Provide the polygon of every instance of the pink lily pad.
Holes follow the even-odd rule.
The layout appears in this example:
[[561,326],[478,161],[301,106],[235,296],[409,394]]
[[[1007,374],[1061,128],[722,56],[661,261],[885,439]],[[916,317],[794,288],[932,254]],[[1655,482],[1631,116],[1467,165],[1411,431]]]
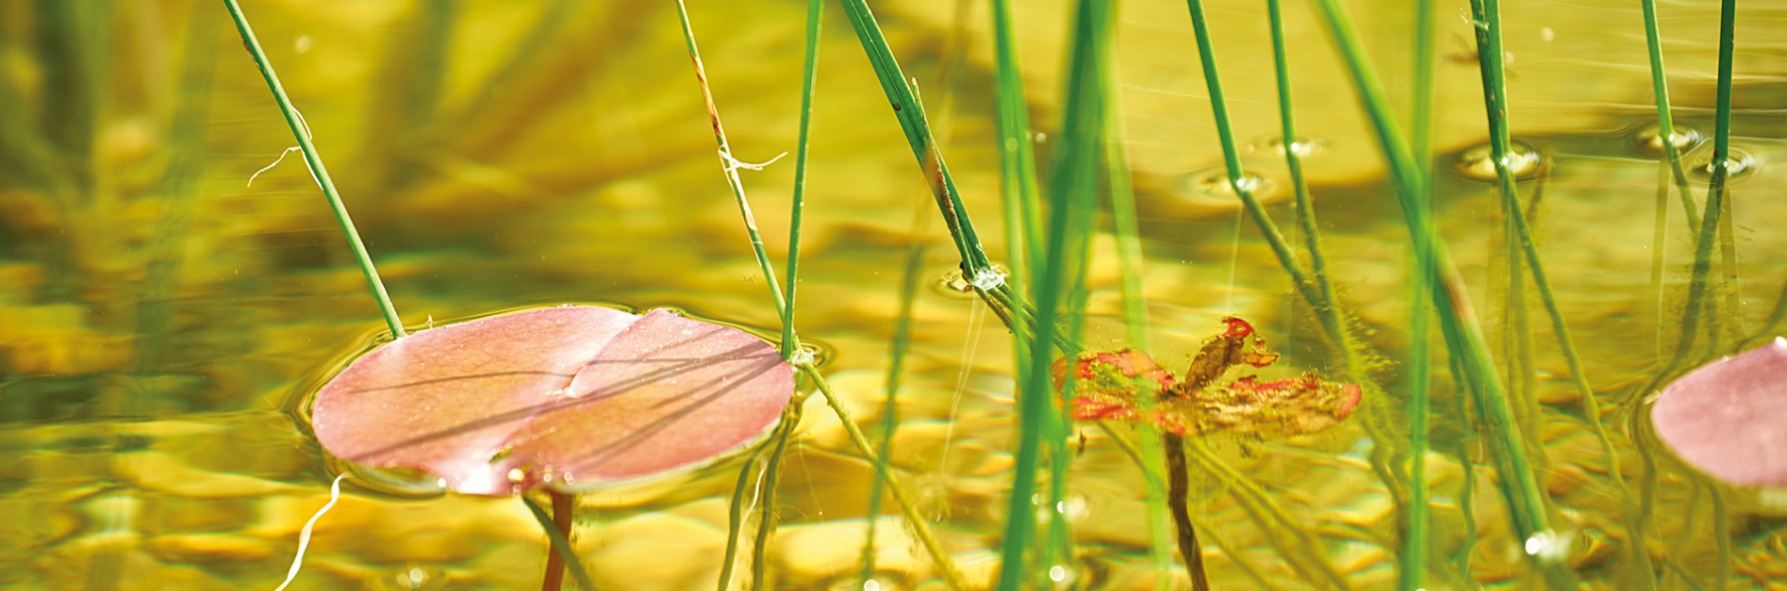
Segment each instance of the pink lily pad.
[[1718,479],[1736,485],[1787,487],[1787,339],[1777,338],[1767,345],[1704,365],[1665,388],[1652,410],[1652,420],[1660,438],[1688,463]]
[[366,467],[411,469],[438,477],[449,489],[466,494],[498,496],[521,493],[545,485],[561,490],[646,477],[701,464],[748,443],[775,424],[793,394],[793,371],[771,344],[740,330],[654,310],[642,316],[605,308],[569,306],[522,311],[436,328],[401,338],[355,361],[318,391],[311,410],[315,435],[329,453]]

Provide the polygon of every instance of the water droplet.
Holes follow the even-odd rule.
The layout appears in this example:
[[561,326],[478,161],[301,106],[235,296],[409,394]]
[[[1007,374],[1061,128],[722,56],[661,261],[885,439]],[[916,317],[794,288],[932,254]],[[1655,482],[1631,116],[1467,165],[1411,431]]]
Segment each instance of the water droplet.
[[388,579],[389,587],[380,586],[380,588],[407,590],[439,589],[445,585],[444,572],[441,568],[429,565],[410,564],[398,568]]
[[1050,567],[1049,572],[1049,577],[1053,582],[1060,583],[1066,583],[1070,572],[1066,567],[1059,565],[1055,565]]
[[[1659,156],[1664,154],[1664,145],[1660,127],[1656,122],[1642,126],[1631,136],[1635,146],[1641,153],[1652,156]],[[1673,126],[1671,137],[1678,153],[1686,153],[1700,144],[1706,138],[1695,128],[1684,126]]]
[[[1482,144],[1468,149],[1460,153],[1452,167],[1453,173],[1467,179],[1488,182],[1497,182],[1497,173],[1490,144]],[[1513,141],[1510,147],[1510,151],[1505,157],[1506,167],[1516,181],[1527,180],[1535,177],[1543,170],[1544,156],[1537,148],[1523,142]]]
[[[1326,142],[1299,136],[1289,146],[1292,152],[1300,158],[1307,158],[1321,151],[1325,146]],[[1259,144],[1257,149],[1267,152],[1275,156],[1282,157],[1285,148],[1285,144],[1282,137],[1272,137]]]
[[[1702,181],[1710,180],[1713,172],[1713,164],[1711,156],[1712,149],[1703,147],[1686,157],[1683,162],[1684,170],[1690,177]],[[1728,181],[1745,177],[1753,173],[1758,167],[1760,163],[1746,151],[1736,148],[1731,148],[1731,153],[1726,160],[1727,176]]]

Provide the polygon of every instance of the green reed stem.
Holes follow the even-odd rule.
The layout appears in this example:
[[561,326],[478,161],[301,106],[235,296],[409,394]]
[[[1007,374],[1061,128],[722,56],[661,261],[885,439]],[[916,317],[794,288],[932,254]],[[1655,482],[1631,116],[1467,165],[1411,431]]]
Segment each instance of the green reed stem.
[[1694,209],[1690,187],[1682,165],[1679,147],[1675,145],[1675,135],[1664,64],[1660,43],[1660,35],[1654,0],[1640,0],[1646,32],[1646,41],[1650,72],[1653,86],[1653,95],[1658,115],[1658,131],[1666,163],[1677,186],[1690,230],[1699,227],[1698,216]]
[[[551,512],[526,495],[521,495],[521,499],[532,515],[546,533],[555,554],[549,555],[549,563],[555,555],[562,562],[562,566],[568,568],[573,578],[584,591],[592,591],[596,588],[577,556],[568,536],[570,531],[571,495],[554,491],[547,491],[553,501],[553,511]],[[555,519],[559,514],[565,516],[562,523]],[[550,573],[547,580],[543,585],[553,583]],[[547,591],[555,591],[559,586],[553,585]],[[549,565],[549,571],[554,569]]]
[[366,249],[312,141],[306,125],[285,91],[243,12],[236,0],[223,0],[246,46],[257,65],[297,142],[314,179],[321,189],[344,234],[393,337],[400,338],[406,335],[393,305]]
[[1426,271],[1436,282],[1430,299],[1437,310],[1441,328],[1456,355],[1462,359],[1465,376],[1478,403],[1496,463],[1503,494],[1514,529],[1522,540],[1549,529],[1545,511],[1546,499],[1527,460],[1524,439],[1513,420],[1511,407],[1470,307],[1468,294],[1442,242],[1438,241],[1429,210],[1423,205],[1419,191],[1426,184],[1418,178],[1427,172],[1418,169],[1408,147],[1390,115],[1387,100],[1346,12],[1336,0],[1315,0],[1324,25],[1335,42],[1388,163],[1415,252],[1427,250],[1430,267]]
[[898,424],[898,397],[906,354],[910,348],[913,309],[923,265],[925,247],[916,243],[910,247],[902,277],[900,300],[885,383],[879,430],[881,438],[875,458],[875,474],[871,482],[867,513],[868,523],[862,557],[861,582],[866,585],[873,575],[875,554],[874,549],[876,524],[881,511],[886,480],[890,469],[892,443]]
[[914,155],[925,173],[932,192],[961,258],[965,277],[972,282],[993,284],[998,282],[987,278],[993,271],[970,220],[931,131],[922,106],[899,67],[865,0],[840,0],[861,44],[904,131]]
[[[1052,168],[1056,174],[1048,189],[1049,206],[1044,259],[1031,278],[1031,293],[1041,318],[1056,318],[1058,313],[1075,314],[1071,306],[1061,309],[1071,299],[1069,282],[1083,280],[1101,161],[1099,147],[1105,124],[1106,108],[1100,88],[1108,71],[1113,6],[1087,0],[1077,3],[1062,103],[1064,112]],[[1043,436],[1050,422],[1048,414],[1058,412],[1051,402],[1053,390],[1047,364],[1043,360],[1061,329],[1057,322],[1039,322],[1028,349],[1034,357],[1020,381],[1018,438],[997,589],[1018,590],[1032,574],[1028,566],[1036,524],[1032,501]]]
[[782,351],[785,359],[791,359],[798,349],[794,328],[794,314],[799,263],[800,230],[804,201],[808,160],[810,121],[816,81],[817,59],[823,10],[823,0],[809,0],[808,7],[800,118],[795,167],[786,271],[786,291],[783,299],[787,304],[781,309],[782,335]]
[[[1426,458],[1430,445],[1431,381],[1431,313],[1422,300],[1434,289],[1433,276],[1425,270],[1432,268],[1431,251],[1416,248],[1411,272],[1410,343],[1406,365],[1407,387],[1404,410],[1409,433],[1409,464],[1406,479],[1410,499],[1405,514],[1397,587],[1401,591],[1417,591],[1426,587],[1431,533],[1431,512],[1427,482]],[[1416,3],[1411,126],[1412,155],[1418,170],[1415,202],[1417,206],[1429,209],[1428,218],[1432,217],[1432,139],[1436,43],[1435,27],[1436,1],[1422,0]]]
[[[1143,254],[1135,199],[1126,152],[1126,140],[1121,116],[1108,117],[1102,141],[1106,162],[1106,176],[1110,192],[1112,227],[1119,263],[1124,322],[1129,346],[1145,351],[1152,351],[1146,298],[1142,277]],[[1157,575],[1156,588],[1165,588],[1170,585],[1173,547],[1170,538],[1167,491],[1159,487],[1159,476],[1151,473],[1151,467],[1164,465],[1162,434],[1151,425],[1137,425],[1141,451],[1137,461],[1150,483],[1144,494],[1145,509],[1150,535],[1150,547]],[[1123,113],[1116,87],[1115,66],[1112,75],[1107,77],[1103,92],[1111,114]],[[1137,400],[1144,413],[1156,402],[1152,397],[1143,396]]]
[[[1253,193],[1255,183],[1246,179],[1239,157],[1215,60],[1201,0],[1186,0],[1207,88],[1209,94],[1219,142],[1222,148],[1227,176],[1232,189],[1245,207],[1300,294],[1316,310],[1331,341],[1349,360],[1353,355],[1333,301],[1325,298],[1319,288],[1304,274],[1287,242]],[[1349,365],[1349,372],[1358,368]]]
[[1039,206],[1040,200],[1030,123],[1012,23],[1011,0],[994,0],[992,14],[994,35],[997,124],[1000,152],[1001,201],[1004,215],[1007,249],[1006,264],[1013,282],[1024,282],[1030,275],[1030,261],[1041,256],[1036,251],[1040,243],[1036,241],[1041,226]]
[[[908,493],[895,475],[890,472],[884,475],[887,487],[894,497],[915,537],[930,556],[948,588],[957,591],[967,588],[959,569],[944,550]],[[812,379],[828,404],[837,415],[852,443],[863,456],[873,462],[878,460],[873,448],[822,374],[808,361],[798,361],[792,364]]]
[[[1488,26],[1478,28],[1479,58],[1485,84],[1485,91],[1493,157],[1506,212],[1513,226],[1514,236],[1537,291],[1550,319],[1552,330],[1558,341],[1577,392],[1582,411],[1601,447],[1609,476],[1621,495],[1623,522],[1629,542],[1626,546],[1628,557],[1636,572],[1652,573],[1648,552],[1641,542],[1644,538],[1636,507],[1621,471],[1618,453],[1606,428],[1595,392],[1588,382],[1585,369],[1538,253],[1525,216],[1518,205],[1512,175],[1506,160],[1511,151],[1507,120],[1505,87],[1497,0],[1472,0],[1474,17]],[[1644,576],[1641,588],[1654,588],[1654,577]]]
[[776,433],[774,446],[768,459],[759,503],[761,515],[752,550],[752,591],[762,591],[767,580],[767,548],[779,522],[777,503],[781,464],[791,435],[799,426],[803,404],[789,404],[784,410],[780,427]]
[[[1273,47],[1274,67],[1284,155],[1293,187],[1295,211],[1311,262],[1311,270],[1319,298],[1310,302],[1328,335],[1337,349],[1349,373],[1358,378],[1363,373],[1357,351],[1353,345],[1338,307],[1338,300],[1332,285],[1310,194],[1303,170],[1293,109],[1288,60],[1281,10],[1281,0],[1267,0],[1269,26]],[[1206,49],[1199,49],[1209,60],[1206,66],[1207,80],[1215,80],[1213,58]],[[1255,214],[1256,219],[1263,219],[1263,211]],[[1201,47],[1209,43],[1200,36]],[[1212,94],[1213,103],[1218,95]]]
[[[698,84],[714,131],[723,172],[737,202],[756,260],[770,290],[777,311],[785,318],[791,318],[792,311],[767,256],[738,171],[739,168],[761,169],[762,165],[748,164],[736,159],[730,148],[717,107],[714,101],[683,0],[677,0],[677,10],[688,53],[691,59]],[[782,352],[787,359],[799,348],[798,339],[785,327],[785,338]],[[798,232],[798,224],[794,224],[792,232]]]
[[716,591],[730,591],[734,588],[731,582],[736,563],[739,542],[744,524],[744,500],[750,488],[750,479],[759,458],[767,447],[759,444],[749,455],[740,467],[739,471],[728,506],[728,530],[727,541],[723,557],[721,571],[717,581]]

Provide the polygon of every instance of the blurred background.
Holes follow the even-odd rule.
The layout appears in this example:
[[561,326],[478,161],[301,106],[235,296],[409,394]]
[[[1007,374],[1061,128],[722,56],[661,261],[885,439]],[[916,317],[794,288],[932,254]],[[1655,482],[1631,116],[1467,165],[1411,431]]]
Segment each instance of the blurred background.
[[[0,584],[19,589],[230,589],[277,586],[296,548],[297,529],[327,500],[331,468],[305,427],[303,398],[386,331],[337,226],[298,155],[274,163],[294,141],[220,2],[8,0],[0,1],[0,497]],[[244,0],[244,7],[331,171],[406,324],[419,328],[527,306],[585,303],[671,308],[769,333],[780,328],[716,158],[714,139],[670,3],[551,0]],[[994,572],[1009,466],[1013,388],[1008,331],[949,276],[956,263],[927,188],[848,23],[832,4],[824,22],[803,235],[798,324],[865,425],[876,420],[907,248],[927,246],[893,459],[973,581]],[[1692,250],[1679,202],[1658,206],[1662,171],[1642,22],[1636,2],[1511,3],[1504,13],[1512,132],[1529,153],[1522,176],[1550,276],[1612,425],[1635,410],[1626,391],[1670,353]],[[1566,559],[1593,588],[1621,588],[1635,577],[1618,549],[1642,544],[1673,588],[1763,589],[1787,576],[1787,510],[1666,463],[1646,540],[1622,539],[1620,500],[1536,302],[1510,295],[1469,14],[1463,2],[1441,4],[1435,160],[1441,230],[1477,296],[1477,314],[1512,373],[1520,420],[1541,441],[1540,474],[1573,543]],[[1124,2],[1118,35],[1123,111],[1139,195],[1156,360],[1179,369],[1227,313],[1247,315],[1294,369],[1331,366],[1317,326],[1228,190],[1184,4],[1162,0]],[[1394,388],[1343,426],[1318,435],[1264,443],[1219,442],[1218,450],[1306,529],[1313,559],[1287,559],[1275,532],[1209,481],[1196,492],[1217,588],[1387,588],[1395,581],[1396,501],[1368,460],[1402,428]],[[1297,115],[1319,219],[1341,298],[1380,357],[1378,381],[1399,386],[1407,317],[1405,237],[1383,165],[1338,59],[1307,7],[1293,2],[1286,13]],[[512,589],[535,585],[547,548],[538,528],[514,499],[416,498],[355,486],[321,523],[296,589]],[[1728,345],[1765,330],[1787,274],[1787,204],[1779,199],[1787,101],[1787,4],[1746,3],[1736,26],[1733,223]],[[895,0],[873,6],[907,74],[916,79],[957,182],[993,258],[1002,256],[986,1]],[[578,542],[598,583],[617,589],[711,587],[722,563],[736,461],[660,482],[584,495]],[[805,4],[791,1],[691,2],[688,9],[735,156],[757,163],[796,149]],[[835,417],[818,406],[808,412],[782,481],[782,527],[768,553],[779,588],[856,588],[872,466],[854,455]],[[1432,456],[1438,589],[1527,586],[1523,567],[1462,404],[1441,375]],[[1135,467],[1093,430],[1075,465],[1076,589],[1142,589],[1154,585]],[[1224,0],[1209,5],[1215,45],[1247,166],[1283,228],[1290,220],[1265,17],[1260,3]],[[1670,89],[1690,166],[1706,163],[1715,78],[1717,7],[1680,2],[1660,7]],[[1019,6],[1020,49],[1040,153],[1049,151],[1070,7],[1052,0]],[[1412,43],[1407,5],[1373,0],[1350,4],[1395,105],[1406,111]],[[786,256],[793,158],[742,175],[772,257]],[[937,588],[934,569],[889,512],[876,577],[881,589]],[[1122,346],[1112,241],[1100,233],[1091,281],[1089,348]],[[1628,477],[1651,441],[1615,429]],[[1318,562],[1341,579],[1310,578]]]

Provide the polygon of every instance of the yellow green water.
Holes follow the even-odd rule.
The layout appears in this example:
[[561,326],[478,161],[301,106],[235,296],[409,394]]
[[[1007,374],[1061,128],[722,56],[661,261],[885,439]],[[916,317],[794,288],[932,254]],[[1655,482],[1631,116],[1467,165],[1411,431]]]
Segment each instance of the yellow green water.
[[[385,330],[335,223],[297,157],[248,179],[294,143],[220,5],[210,2],[44,2],[0,3],[0,519],[0,585],[10,589],[273,589],[285,575],[304,522],[328,500],[329,464],[302,426],[303,397]],[[246,1],[246,7],[338,182],[405,322],[416,328],[522,306],[583,302],[678,309],[771,332],[778,321],[719,168],[708,123],[669,3]],[[1513,133],[1546,158],[1536,222],[1541,253],[1605,410],[1631,491],[1645,473],[1638,450],[1656,450],[1661,466],[1642,541],[1627,537],[1621,500],[1536,300],[1512,312],[1495,194],[1463,160],[1487,139],[1468,22],[1442,5],[1437,156],[1440,220],[1513,393],[1565,553],[1586,588],[1771,589],[1787,582],[1787,510],[1755,491],[1718,486],[1677,463],[1653,440],[1625,429],[1633,389],[1670,355],[1691,252],[1679,205],[1671,200],[1665,241],[1653,243],[1660,169],[1640,130],[1655,117],[1637,3],[1599,1],[1506,6]],[[980,302],[945,285],[955,262],[927,190],[849,27],[830,6],[821,56],[796,324],[863,425],[877,421],[905,251],[916,240],[929,246],[892,460],[970,581],[984,585],[996,568],[1014,435],[1009,334]],[[1227,313],[1249,316],[1293,367],[1322,368],[1319,328],[1227,191],[1183,3],[1127,1],[1119,30],[1124,112],[1140,200],[1155,359],[1179,369]],[[1377,376],[1391,391],[1330,432],[1261,444],[1216,439],[1192,480],[1210,570],[1217,589],[1393,588],[1400,532],[1392,489],[1373,472],[1372,451],[1402,446],[1401,374],[1388,362]],[[516,499],[400,498],[350,486],[318,527],[295,589],[522,589],[539,585],[546,539]],[[1407,344],[1405,238],[1383,169],[1331,46],[1303,5],[1287,11],[1300,127],[1316,148],[1306,159],[1337,286],[1369,345],[1394,362]],[[1787,102],[1783,4],[1746,3],[1740,12],[1733,144],[1754,163],[1732,188],[1737,312],[1723,316],[1722,355],[1765,325],[1787,276],[1781,106]],[[598,584],[614,589],[712,589],[725,558],[726,512],[739,461],[655,483],[582,496],[577,546]],[[970,23],[958,27],[954,2],[907,0],[876,5],[896,51],[937,120],[951,167],[994,258],[1001,253],[985,3],[968,2]],[[776,588],[862,588],[857,578],[872,471],[815,396],[780,480],[780,529],[767,551]],[[762,162],[795,147],[803,5],[786,2],[693,2],[708,75],[739,159]],[[1435,522],[1428,589],[1540,588],[1509,528],[1480,437],[1440,371],[1429,476]],[[1087,427],[1067,508],[1079,555],[1066,584],[1087,589],[1147,589],[1155,585],[1136,467],[1099,431]],[[1237,127],[1281,226],[1289,228],[1289,183],[1272,147],[1277,124],[1264,15],[1255,2],[1216,2],[1208,9]],[[1661,19],[1678,124],[1710,135],[1717,7],[1664,5]],[[1068,9],[1055,1],[1024,3],[1017,14],[1033,115],[1045,131],[1054,124]],[[1408,17],[1402,3],[1360,2],[1352,7],[1398,105],[1407,105]],[[941,580],[888,503],[879,529],[879,589],[940,588]],[[1094,243],[1088,346],[1122,346],[1115,250],[1104,234]],[[792,159],[743,176],[773,258],[785,256]],[[1269,499],[1285,521],[1252,517],[1239,499]],[[1626,550],[1638,544],[1657,572],[1636,572]],[[1664,251],[1660,284],[1651,269],[1654,248]],[[1216,460],[1246,479],[1217,478]],[[1508,352],[1530,342],[1530,364]]]

